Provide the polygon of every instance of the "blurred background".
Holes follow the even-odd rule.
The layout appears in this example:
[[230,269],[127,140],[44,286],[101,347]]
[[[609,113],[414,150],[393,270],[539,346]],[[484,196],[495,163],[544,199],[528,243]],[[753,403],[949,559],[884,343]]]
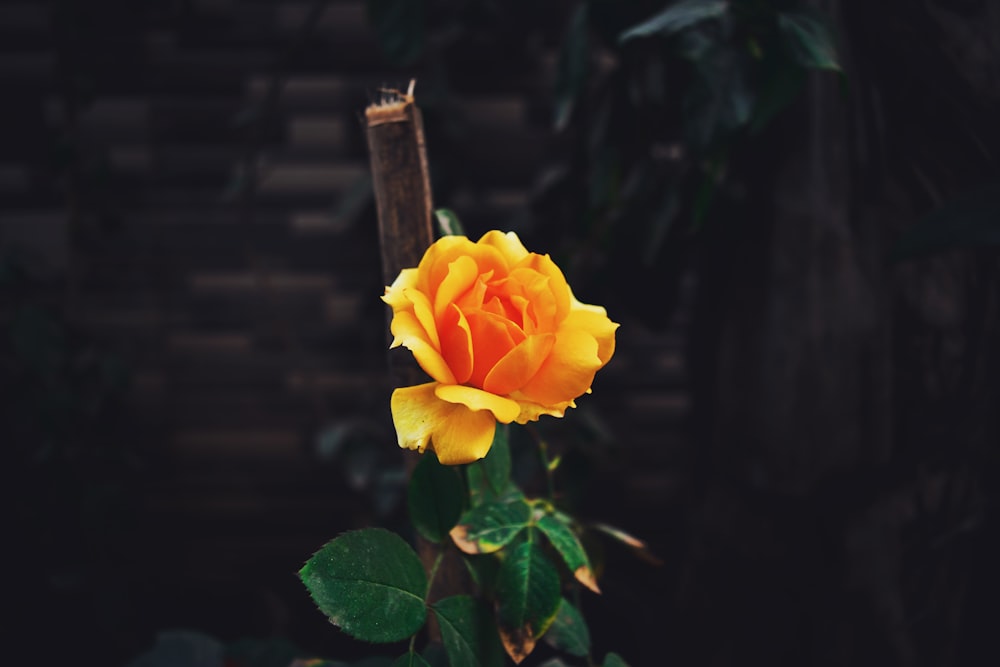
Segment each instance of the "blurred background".
[[[316,610],[295,574],[315,549],[344,530],[377,524],[406,532],[405,472],[389,419],[385,305],[363,117],[365,106],[414,79],[425,122],[435,206],[453,209],[472,238],[492,228],[516,231],[532,251],[552,254],[582,301],[603,304],[620,327],[618,353],[571,415],[539,424],[565,460],[557,478],[566,505],[587,521],[609,523],[647,541],[652,557],[611,541],[591,545],[604,570],[601,595],[583,599],[598,657],[614,649],[633,665],[997,665],[1000,320],[1000,6],[988,0],[852,3],[841,0],[624,1],[424,0],[0,0],[0,436],[15,654],[42,664],[125,665],[152,647],[159,632],[183,627],[240,648],[228,665],[279,664],[293,657],[361,658],[374,651],[343,636]],[[537,473],[524,461],[519,472],[529,487]]]

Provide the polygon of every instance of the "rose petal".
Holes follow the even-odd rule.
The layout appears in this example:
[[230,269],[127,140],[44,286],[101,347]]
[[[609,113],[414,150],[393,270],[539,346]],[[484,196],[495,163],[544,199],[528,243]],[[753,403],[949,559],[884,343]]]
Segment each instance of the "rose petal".
[[551,406],[570,401],[587,392],[592,384],[594,375],[602,364],[598,354],[598,344],[595,338],[585,331],[569,329],[561,329],[556,334],[556,341],[551,352],[536,374],[521,388],[521,392],[527,400],[545,406]]
[[453,465],[472,462],[485,456],[491,446],[495,430],[496,420],[489,410],[474,411],[462,404],[443,401],[435,395],[435,389],[439,387],[438,383],[427,383],[410,387],[396,389],[391,396],[391,409],[399,446],[423,452],[429,446],[433,449],[442,464]]
[[447,385],[441,384],[436,388],[435,393],[438,398],[451,403],[462,404],[472,410],[482,410],[489,411],[495,419],[503,423],[508,423],[514,420],[521,410],[516,401],[472,387],[461,385]]
[[606,364],[614,354],[616,343],[615,335],[619,324],[611,321],[607,316],[603,308],[597,307],[578,308],[577,305],[586,306],[577,302],[573,307],[562,324],[562,328],[582,330],[588,333],[598,341],[598,349],[597,354],[602,364]]
[[568,401],[548,406],[540,405],[531,401],[525,400],[519,392],[516,392],[510,397],[517,401],[520,408],[520,412],[515,421],[520,424],[525,424],[530,421],[537,421],[541,415],[549,415],[560,418],[563,417],[567,408],[576,408],[575,401]]
[[480,245],[490,246],[498,249],[507,262],[508,266],[512,266],[524,259],[529,253],[520,240],[516,233],[512,232],[503,233],[497,230],[491,230],[484,234],[477,243]]
[[403,295],[403,290],[407,288],[411,288],[416,286],[418,279],[418,273],[417,269],[411,268],[401,270],[401,271],[391,286],[386,287],[382,300],[393,308],[409,306],[409,302]]
[[441,351],[442,355],[453,374],[456,382],[460,384],[468,381],[473,369],[473,347],[470,326],[464,315],[458,306],[451,304],[445,311],[440,322]]
[[448,272],[437,288],[434,298],[434,313],[436,317],[441,317],[445,309],[473,286],[479,275],[478,267],[471,257],[463,256],[457,258],[448,265]]
[[516,325],[504,316],[480,310],[466,312],[465,314],[470,326],[473,344],[473,371],[467,383],[477,387],[482,387],[487,375],[498,361],[526,337]]
[[553,297],[555,309],[554,322],[558,323],[567,315],[570,309],[572,294],[563,273],[548,255],[539,255],[532,252],[518,264],[512,271],[523,268],[530,269],[548,278],[549,281],[545,288]]
[[439,334],[429,299],[425,294],[414,288],[405,288],[403,291],[404,296],[412,303],[414,314],[424,329],[427,334],[427,339],[433,347],[439,350],[441,349]]
[[390,324],[390,330],[394,337],[390,347],[394,348],[402,345],[411,351],[421,368],[433,378],[440,382],[451,383],[455,382],[454,375],[445,360],[437,349],[427,340],[427,336],[422,325],[413,313],[406,311],[402,311],[395,314]]
[[525,385],[538,371],[551,352],[556,340],[555,334],[543,334],[528,337],[511,350],[495,364],[484,380],[483,387],[485,391],[501,395],[507,395]]

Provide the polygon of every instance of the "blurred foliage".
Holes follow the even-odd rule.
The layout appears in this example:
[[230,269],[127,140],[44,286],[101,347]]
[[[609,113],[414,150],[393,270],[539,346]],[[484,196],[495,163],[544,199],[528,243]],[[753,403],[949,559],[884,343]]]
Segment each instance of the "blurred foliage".
[[[432,180],[439,201],[460,184],[469,147],[463,146],[472,119],[462,117],[450,100],[456,87],[477,87],[466,72],[486,81],[501,62],[507,81],[538,70],[549,47],[558,53],[549,101],[556,142],[538,172],[529,218],[519,213],[507,226],[542,238],[545,246],[558,249],[559,261],[583,294],[609,290],[638,317],[655,326],[665,326],[674,310],[680,278],[709,225],[740,225],[738,217],[717,214],[721,202],[739,204],[747,190],[734,166],[734,155],[768,148],[752,142],[798,97],[810,69],[840,71],[835,36],[825,19],[792,0],[685,0],[675,3],[605,0],[538,4],[523,2],[380,1],[367,3],[387,58],[398,66],[420,66],[419,96],[431,139]],[[646,294],[634,285],[655,285],[659,307],[649,309]],[[400,17],[422,5],[422,17],[403,24]],[[502,49],[505,58],[496,58],[493,49]]]

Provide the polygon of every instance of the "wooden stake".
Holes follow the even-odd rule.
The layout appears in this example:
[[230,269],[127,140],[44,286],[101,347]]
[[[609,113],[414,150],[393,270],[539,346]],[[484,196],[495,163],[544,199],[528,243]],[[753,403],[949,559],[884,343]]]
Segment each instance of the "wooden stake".
[[[415,267],[433,241],[431,188],[421,113],[414,101],[413,93],[415,81],[411,81],[407,92],[385,90],[386,99],[366,108],[367,136],[378,219],[384,283],[390,285],[402,269]],[[456,547],[448,542],[440,547],[418,538],[418,551],[426,569],[431,570],[441,548],[444,555],[437,569],[429,601],[472,590]],[[388,355],[390,371],[396,386],[411,386],[429,380],[408,352]],[[433,640],[441,642],[440,630],[431,614],[428,618],[428,631]],[[406,461],[408,472],[412,473],[418,457],[409,452]]]

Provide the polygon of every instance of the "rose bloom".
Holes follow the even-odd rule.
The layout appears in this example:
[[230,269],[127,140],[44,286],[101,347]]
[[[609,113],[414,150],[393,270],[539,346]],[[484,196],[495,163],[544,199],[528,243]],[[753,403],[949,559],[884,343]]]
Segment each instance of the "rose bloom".
[[491,445],[497,421],[525,423],[545,414],[561,417],[579,395],[589,392],[596,371],[607,363],[614,353],[616,324],[609,319],[604,308],[577,302],[559,269],[548,256],[528,252],[514,232],[489,231],[476,243],[463,236],[446,236],[433,243],[416,268],[404,269],[382,297],[395,313],[389,327],[394,337],[391,347],[405,346],[434,381],[393,391],[391,409],[400,447],[423,452],[429,445],[443,464],[463,464],[485,457]]

